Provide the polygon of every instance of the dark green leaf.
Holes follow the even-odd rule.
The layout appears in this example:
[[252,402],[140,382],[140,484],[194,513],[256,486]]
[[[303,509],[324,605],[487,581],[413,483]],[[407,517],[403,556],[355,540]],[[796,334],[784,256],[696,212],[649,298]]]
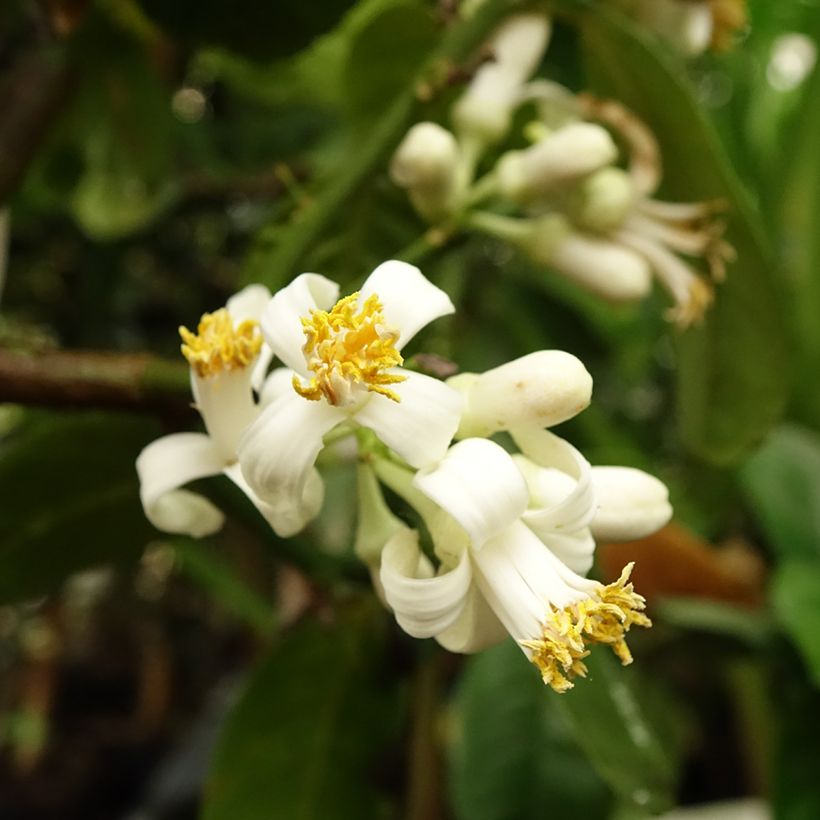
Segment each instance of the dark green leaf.
[[770,435],[763,447],[748,460],[741,471],[741,477],[751,508],[763,527],[772,548],[784,558],[820,558],[820,436],[795,426],[780,427]]
[[157,434],[154,425],[142,418],[86,413],[79,415],[43,415],[0,445],[0,495],[3,511],[0,521],[0,601],[16,600],[51,591],[70,574],[98,563],[120,562],[136,558],[155,531],[147,524],[139,500],[139,489],[134,462],[141,448]]
[[792,561],[785,562],[778,567],[774,577],[772,592],[772,601],[777,618],[795,643],[807,666],[811,677],[816,685],[820,686],[820,560],[810,561]]
[[583,40],[593,91],[620,100],[646,121],[658,137],[664,154],[665,195],[680,200],[724,198],[729,204],[727,237],[737,251],[737,261],[730,266],[727,280],[717,288],[716,301],[702,324],[687,331],[679,339],[678,409],[682,436],[687,446],[700,457],[716,463],[730,463],[761,438],[783,410],[787,388],[786,336],[773,264],[748,199],[710,124],[705,119],[686,84],[680,80],[681,68],[657,43],[623,18],[598,7],[581,17]]
[[467,820],[517,820],[524,817],[541,817],[547,806],[560,806],[564,815],[591,819],[608,817],[609,796],[606,787],[584,758],[556,701],[560,696],[545,688],[538,675],[513,642],[507,643],[472,658],[463,676],[456,699],[457,741],[452,753],[452,779],[453,799],[457,817]]
[[278,642],[259,666],[223,730],[206,787],[203,820],[313,820],[378,818],[385,803],[374,781],[374,769],[387,728],[396,720],[395,703],[390,701],[383,682],[378,679],[382,660],[374,630],[374,612],[367,606],[341,613],[333,625],[311,623],[301,626]]

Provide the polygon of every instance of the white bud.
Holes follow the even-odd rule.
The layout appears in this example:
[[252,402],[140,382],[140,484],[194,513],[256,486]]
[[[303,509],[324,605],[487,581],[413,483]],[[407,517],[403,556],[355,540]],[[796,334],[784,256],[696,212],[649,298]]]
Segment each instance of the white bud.
[[631,178],[627,172],[619,168],[609,167],[598,171],[584,180],[573,193],[571,205],[571,214],[574,222],[585,229],[601,233],[608,233],[619,229],[634,206],[636,194]]
[[626,467],[592,467],[592,478],[598,509],[590,526],[596,538],[609,541],[627,541],[646,537],[664,526],[672,517],[672,508],[669,501],[667,488],[660,480],[640,470]]
[[422,122],[413,126],[397,148],[390,166],[390,176],[397,185],[406,189],[415,207],[425,218],[436,220],[454,207],[456,194],[459,157],[459,149],[455,137],[451,132],[432,122]]
[[700,0],[684,2],[680,0],[640,0],[637,6],[637,15],[643,24],[655,32],[658,36],[671,43],[684,54],[694,56],[702,53],[709,45],[713,34],[714,26],[713,12],[709,0]]
[[588,123],[570,123],[524,150],[508,152],[499,161],[496,172],[499,189],[503,196],[515,202],[524,203],[551,193],[555,188],[575,181],[613,162],[617,157],[617,148],[608,131],[599,125]]
[[448,384],[461,392],[465,398],[465,408],[456,438],[485,437],[499,431],[522,427],[549,427],[569,419],[589,405],[592,389],[592,379],[581,361],[571,354],[556,350],[535,352],[480,374],[461,374],[448,380]]
[[546,265],[570,278],[589,290],[615,303],[636,301],[645,297],[651,289],[651,268],[642,256],[611,241],[569,231],[558,243],[544,246],[550,253],[539,255],[540,246],[535,242],[526,248],[534,260]]
[[539,64],[547,45],[551,28],[549,18],[538,14],[524,14],[511,17],[496,31],[489,44],[494,60],[480,67],[462,96],[453,107],[453,121],[459,134],[477,141],[481,144],[491,144],[500,140],[509,130],[512,114],[520,99],[522,86]]

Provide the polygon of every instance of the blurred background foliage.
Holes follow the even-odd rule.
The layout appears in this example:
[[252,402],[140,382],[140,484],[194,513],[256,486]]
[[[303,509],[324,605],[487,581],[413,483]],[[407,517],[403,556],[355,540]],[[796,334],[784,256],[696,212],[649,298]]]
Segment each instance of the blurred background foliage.
[[[477,47],[517,0],[487,0],[476,16],[461,22],[452,3],[408,0],[163,3],[156,0],[8,0],[0,6],[0,289],[0,637],[0,817],[261,820],[265,818],[446,818],[493,820],[546,816],[634,818],[684,805],[755,795],[770,800],[774,816],[795,820],[820,818],[820,387],[820,229],[820,69],[815,62],[820,16],[817,0],[750,0],[748,27],[733,50],[686,61],[600,0],[555,0],[556,32],[541,73],[572,87],[618,98],[646,119],[663,145],[667,199],[725,198],[737,259],[702,325],[680,334],[663,322],[661,294],[636,307],[612,309],[488,239],[460,233],[442,248],[418,242],[426,228],[387,177],[386,159],[415,118],[444,120]],[[230,515],[225,530],[204,544],[162,537],[142,517],[133,463],[139,449],[162,432],[186,428],[194,419],[176,333],[248,281],[279,287],[306,269],[354,286],[381,260],[410,256],[456,301],[459,314],[423,335],[418,348],[479,371],[545,346],[571,350],[595,377],[594,405],[563,427],[593,464],[627,463],[659,474],[671,488],[677,523],[646,543],[601,547],[597,572],[605,576],[636,557],[636,585],[648,596],[656,628],[636,641],[634,669],[622,670],[593,654],[590,679],[562,698],[547,692],[511,643],[469,659],[450,656],[402,635],[374,601],[366,574],[351,554],[356,478],[342,453],[323,454],[329,494],[321,517],[296,539],[276,540],[241,495],[217,479],[202,484]],[[101,372],[114,387],[95,390]]]

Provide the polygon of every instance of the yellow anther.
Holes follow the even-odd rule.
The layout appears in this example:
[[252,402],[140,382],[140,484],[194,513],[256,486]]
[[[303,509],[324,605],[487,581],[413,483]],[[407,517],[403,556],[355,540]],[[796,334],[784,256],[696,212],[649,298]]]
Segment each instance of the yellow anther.
[[666,314],[667,319],[676,323],[680,328],[684,329],[699,322],[714,300],[714,291],[711,285],[702,278],[693,276],[689,284],[688,300],[668,310]]
[[225,371],[238,370],[249,366],[259,353],[263,342],[258,322],[251,320],[245,320],[236,326],[227,310],[223,308],[209,314],[204,314],[199,323],[196,334],[181,325],[179,332],[183,342],[180,350],[199,377],[210,377]]
[[367,298],[358,310],[359,292],[341,299],[329,312],[316,310],[301,320],[306,339],[303,350],[309,370],[315,374],[306,385],[297,377],[293,377],[293,386],[298,394],[309,400],[315,401],[323,397],[332,405],[347,406],[356,403],[366,392],[375,392],[397,402],[401,399],[389,386],[404,381],[407,376],[386,372],[391,368],[402,364],[403,360],[395,345],[399,333],[385,325],[382,306],[375,293]]
[[564,692],[573,687],[572,678],[585,676],[588,670],[581,660],[589,654],[587,643],[607,644],[625,666],[633,661],[624,637],[632,626],[651,627],[651,620],[644,614],[645,599],[635,592],[629,578],[634,565],[630,563],[624,569],[618,580],[606,586],[602,585],[594,596],[561,609],[553,608],[546,614],[541,637],[535,640],[521,641],[521,646],[529,650],[532,663],[538,668],[544,682],[558,692]]

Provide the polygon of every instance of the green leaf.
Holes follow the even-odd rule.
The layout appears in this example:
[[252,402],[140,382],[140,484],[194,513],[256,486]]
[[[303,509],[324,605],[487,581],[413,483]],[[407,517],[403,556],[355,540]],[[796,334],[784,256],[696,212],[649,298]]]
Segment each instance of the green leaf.
[[783,426],[773,432],[762,447],[745,463],[741,471],[741,481],[751,507],[760,522],[771,545],[782,558],[820,558],[820,436],[797,426]]
[[820,686],[820,560],[812,561],[793,560],[782,563],[775,572],[772,590],[772,601],[775,613],[784,628],[795,643],[807,666],[811,677],[815,684]]
[[606,786],[589,766],[573,737],[566,720],[555,704],[559,696],[545,688],[539,677],[514,643],[507,643],[471,658],[461,680],[455,702],[457,740],[451,753],[452,795],[456,816],[462,820],[517,820],[524,817],[542,817],[549,805],[559,807],[566,817],[605,818],[610,800]]
[[409,1],[385,7],[379,14],[367,20],[352,37],[344,76],[348,100],[355,117],[371,119],[383,111],[386,100],[392,100],[415,77],[421,63],[437,41],[437,32],[434,18],[429,10]]
[[155,532],[146,521],[139,500],[139,489],[134,462],[141,448],[157,434],[156,426],[143,418],[96,413],[72,415],[40,415],[0,445],[0,496],[3,500],[3,513],[0,519],[0,602],[18,600],[52,591],[71,573],[101,563],[135,560]]
[[656,685],[621,667],[604,647],[597,647],[585,661],[589,670],[588,679],[577,681],[575,687],[556,701],[574,727],[575,735],[591,763],[624,803],[645,812],[659,812],[673,806],[681,752],[682,723],[674,705]]
[[341,612],[333,625],[310,623],[300,626],[276,644],[256,670],[224,727],[206,786],[203,820],[270,820],[277,817],[292,820],[336,820],[380,817],[385,803],[372,779],[387,728],[395,724],[397,709],[379,675],[382,663],[379,638],[374,634],[374,613],[371,607],[357,606]]
[[737,251],[737,261],[729,267],[727,280],[717,287],[716,301],[701,325],[690,329],[679,338],[678,409],[682,439],[689,449],[704,459],[721,464],[732,462],[758,441],[781,414],[787,394],[786,335],[773,264],[756,215],[711,126],[704,117],[685,82],[680,81],[681,66],[656,42],[622,17],[597,5],[594,12],[581,14],[582,39],[593,91],[619,100],[644,119],[658,137],[663,151],[665,176],[664,195],[681,201],[722,198],[729,203],[727,238]]

